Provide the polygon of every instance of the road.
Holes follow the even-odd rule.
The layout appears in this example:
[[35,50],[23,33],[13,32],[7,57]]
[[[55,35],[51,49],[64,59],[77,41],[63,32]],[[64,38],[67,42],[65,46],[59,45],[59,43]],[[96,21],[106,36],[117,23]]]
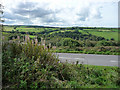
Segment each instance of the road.
[[87,54],[80,54],[66,53],[55,53],[56,56],[59,56],[60,61],[62,62],[66,62],[67,59],[67,62],[72,63],[76,63],[76,61],[79,61],[79,64],[83,63],[84,64],[94,65],[103,66],[120,66],[120,61],[119,60],[120,56],[114,55],[101,55]]

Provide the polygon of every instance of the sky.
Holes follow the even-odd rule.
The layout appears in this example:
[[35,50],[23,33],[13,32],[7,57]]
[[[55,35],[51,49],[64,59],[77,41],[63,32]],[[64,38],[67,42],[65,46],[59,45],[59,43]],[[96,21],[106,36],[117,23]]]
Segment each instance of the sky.
[[0,3],[3,4],[4,8],[3,10],[4,12],[4,18],[5,22],[2,24],[9,25],[36,25],[43,26],[68,27],[74,26],[85,27],[118,27],[118,1],[120,0],[1,0]]

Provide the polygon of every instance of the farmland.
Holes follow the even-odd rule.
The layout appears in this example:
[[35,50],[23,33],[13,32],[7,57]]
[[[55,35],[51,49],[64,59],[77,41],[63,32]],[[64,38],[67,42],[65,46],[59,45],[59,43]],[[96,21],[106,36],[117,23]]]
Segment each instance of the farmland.
[[[67,32],[65,31],[69,32],[67,31],[72,32],[76,30],[77,29],[67,28],[66,28],[62,30],[58,28],[41,28],[37,27],[37,28],[30,26],[32,27],[21,26],[17,27],[13,26],[5,26],[4,29],[6,31],[14,31],[12,30],[17,31],[18,30],[20,32],[36,32],[51,31],[51,30],[53,31],[48,34],[51,34],[61,32]],[[80,30],[79,28],[79,32],[80,32],[84,34],[90,34],[103,37],[107,39],[109,39],[114,38],[117,42],[118,40],[118,36],[120,33],[118,33],[118,29],[116,28],[111,29],[107,28],[109,29],[107,30],[103,28],[97,29],[92,28],[94,29],[84,29]]]
[[34,39],[36,36],[39,42],[41,41],[41,37],[45,40],[46,46],[48,46],[50,42],[51,46],[56,46],[56,50],[53,52],[64,52],[68,53],[71,52],[75,53],[98,54],[105,54],[114,55],[118,55],[120,50],[118,46],[119,46],[118,37],[119,33],[117,28],[105,28],[87,27],[67,27],[65,28],[55,27],[31,26],[4,26],[3,36],[6,36],[6,39],[11,40],[13,36],[14,37],[17,37],[18,34],[21,38],[26,35],[30,35],[28,36],[32,39]]
[[98,30],[100,29],[96,30],[97,29],[93,30],[88,30],[86,29],[85,31],[89,32],[89,33],[97,36],[101,36],[107,38],[105,39],[109,39],[114,38],[117,42],[118,40],[118,30],[117,29],[107,30]]

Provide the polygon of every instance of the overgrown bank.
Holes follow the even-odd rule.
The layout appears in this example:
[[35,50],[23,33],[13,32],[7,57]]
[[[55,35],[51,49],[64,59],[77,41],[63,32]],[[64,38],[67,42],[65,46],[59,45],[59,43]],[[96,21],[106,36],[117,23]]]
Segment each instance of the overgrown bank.
[[113,46],[109,47],[107,47],[103,46],[105,47],[102,46],[100,47],[85,47],[79,48],[81,47],[77,48],[74,48],[74,49],[67,47],[63,49],[59,48],[54,51],[54,52],[59,53],[75,53],[88,54],[94,54],[107,55],[120,55],[119,51],[119,47],[111,47]]
[[17,42],[9,43],[10,42],[3,43],[3,48],[2,60],[3,58],[2,67],[3,71],[2,73],[3,77],[2,80],[3,84],[3,88],[119,88],[120,84],[120,78],[118,74],[119,72],[120,74],[120,69],[117,67],[98,66],[84,65],[80,64],[79,66],[76,62],[76,64],[60,63],[59,62],[58,58],[56,58],[49,49],[46,49],[42,46],[37,44],[33,44],[32,41],[29,42],[25,44],[22,44],[16,41]]

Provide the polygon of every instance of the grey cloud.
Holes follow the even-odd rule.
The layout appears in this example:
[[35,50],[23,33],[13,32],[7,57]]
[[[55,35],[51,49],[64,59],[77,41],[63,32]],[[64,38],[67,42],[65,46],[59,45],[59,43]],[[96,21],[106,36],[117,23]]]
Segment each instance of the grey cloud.
[[52,10],[48,10],[47,8],[47,11],[44,7],[40,6],[38,7],[37,3],[29,2],[25,2],[27,3],[20,3],[17,8],[18,9],[16,9],[12,12],[22,15],[28,15],[28,14],[33,17],[42,17],[49,14],[53,13],[53,11]]
[[24,2],[26,3],[21,2],[16,6],[18,7],[14,8],[11,9],[14,14],[24,15],[28,15],[31,9],[32,11],[32,8],[34,8],[36,4],[37,3],[29,2]]
[[34,6],[38,3],[30,2],[22,2],[16,7],[23,9],[30,9],[34,7],[36,7]]
[[91,8],[87,7],[85,8],[84,8],[78,13],[76,14],[79,16],[79,20],[83,21],[87,21],[86,20],[91,18],[92,15],[92,17],[92,18],[97,19],[98,19],[102,18],[100,10],[101,7],[96,9],[97,11],[93,16],[92,14],[91,11],[92,13]]
[[13,20],[20,20],[18,19],[22,20],[27,19],[25,17],[17,15],[18,14],[8,13],[10,12],[5,12],[4,15],[5,18]]
[[49,23],[56,22],[62,22],[54,15],[56,14],[49,14],[51,15],[47,15],[42,18],[42,21],[45,22]]
[[[32,24],[31,20],[28,18],[27,17],[20,16],[21,15],[13,14],[13,13],[8,13],[8,12],[6,12],[4,13],[4,17],[5,19],[8,19],[7,21],[4,21],[8,23],[14,23],[16,21],[24,22],[26,24],[26,23],[31,23]],[[13,20],[11,21],[11,20]],[[14,21],[14,20],[16,20]],[[10,21],[9,21],[10,20]]]
[[37,9],[30,11],[30,15],[33,17],[43,17],[47,15],[55,13],[51,10],[46,10],[42,8],[37,8]]
[[[39,18],[41,18],[42,22],[49,23],[53,22],[57,22],[58,20],[57,16],[56,18],[56,12],[57,14],[59,10],[54,11],[50,9],[45,9],[44,7],[40,6],[38,6],[38,4],[31,2],[28,2],[24,3],[19,3],[19,5],[15,8],[10,9],[12,10],[12,13],[5,13],[5,16],[6,18],[20,21],[27,22],[28,21],[32,23],[32,19]],[[27,17],[23,17],[26,16],[29,15],[29,20]]]
[[81,10],[77,15],[79,16],[79,20],[84,21],[86,21],[86,17],[87,19],[89,17],[90,9],[89,8],[85,8]]

